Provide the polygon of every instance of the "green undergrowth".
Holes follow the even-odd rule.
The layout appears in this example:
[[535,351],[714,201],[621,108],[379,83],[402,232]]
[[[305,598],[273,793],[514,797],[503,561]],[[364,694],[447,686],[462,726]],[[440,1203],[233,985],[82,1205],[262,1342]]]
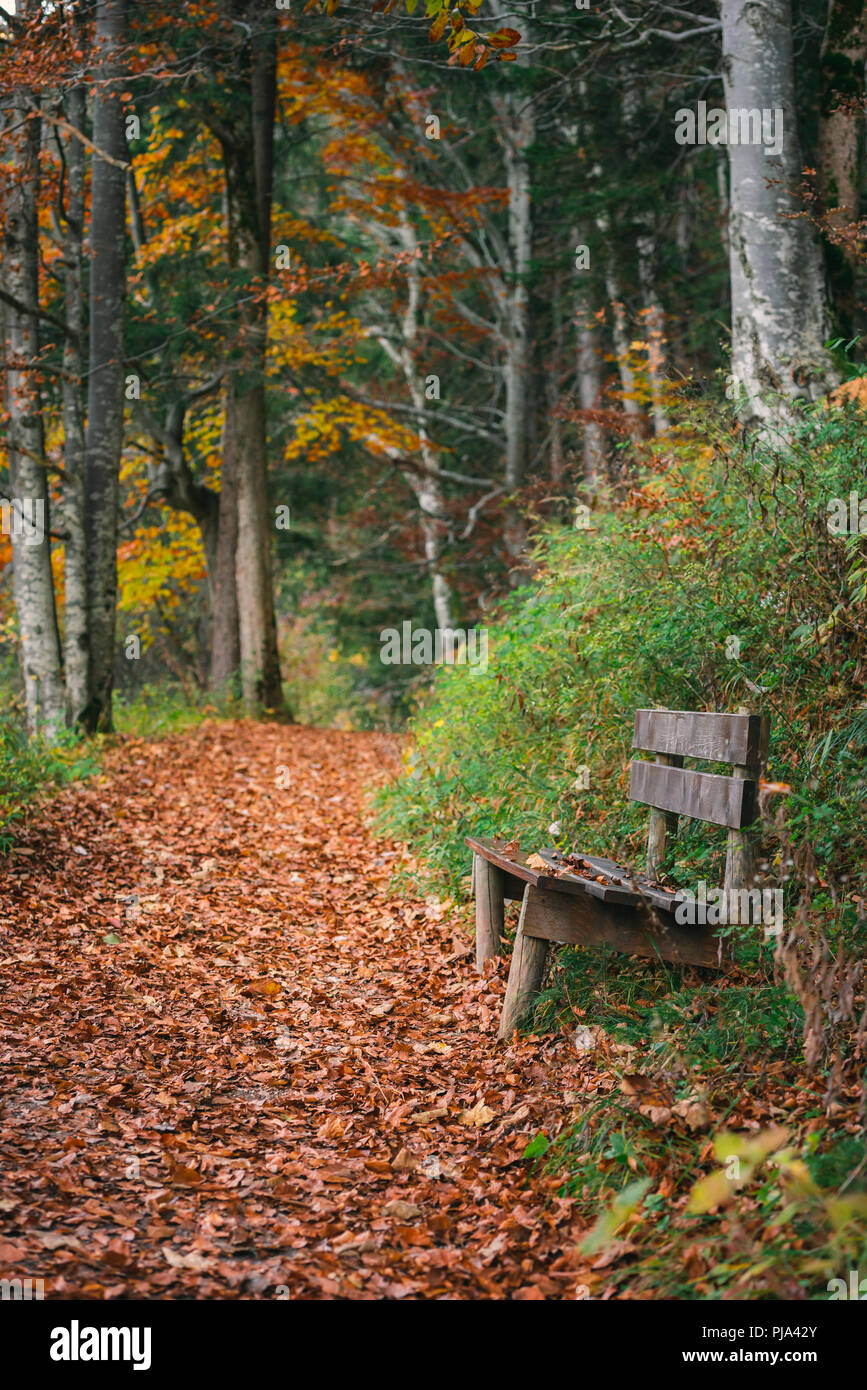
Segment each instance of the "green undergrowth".
[[[583,1295],[646,1297],[827,1299],[852,1269],[867,1271],[867,1149],[864,1134],[851,1124],[841,1131],[828,1121],[821,1103],[821,1086],[802,1082],[801,1009],[774,984],[740,977],[710,980],[704,971],[686,971],[620,956],[603,948],[559,951],[546,989],[527,1022],[537,1034],[563,1028],[574,1047],[595,1053],[609,1079],[604,1092],[566,1092],[563,1107],[528,1145],[524,1156],[532,1167],[561,1180],[557,1193],[570,1197],[592,1233],[583,1244],[590,1271]],[[642,1077],[653,1077],[665,1093],[650,1094],[640,1108],[633,1088]],[[742,1165],[731,1173],[733,1157]]]
[[143,686],[134,692],[117,692],[113,701],[113,721],[116,734],[148,739],[155,739],[183,732],[200,724],[204,719],[242,717],[238,703],[229,698],[217,697],[209,692],[192,690],[175,683],[154,683]]
[[[507,596],[488,630],[489,670],[442,669],[411,723],[403,770],[378,796],[379,824],[412,847],[426,885],[466,898],[470,860],[464,837],[502,835],[534,850],[550,845],[607,855],[641,868],[649,813],[628,798],[634,710],[646,707],[767,713],[771,728],[764,818],[754,834],[761,882],[783,891],[785,935],[800,922],[805,998],[814,960],[862,959],[867,951],[867,817],[863,814],[867,783],[867,536],[829,532],[832,499],[867,494],[862,415],[820,407],[809,412],[787,443],[743,446],[723,412],[683,421],[668,440],[633,462],[633,485],[568,526],[546,523],[537,536],[534,573],[525,587]],[[659,1121],[625,1089],[569,1097],[528,1148],[527,1160],[558,1176],[588,1222],[601,1221],[594,1258],[621,1243],[628,1248],[603,1266],[597,1282],[643,1297],[828,1298],[828,1281],[859,1265],[867,1277],[867,1194],[861,1192],[866,1144],[858,1102],[864,1067],[841,1037],[832,1001],[824,1011],[825,1043],[811,1072],[803,1051],[820,1015],[808,1019],[761,928],[730,928],[738,968],[726,976],[623,957],[602,948],[554,951],[545,992],[524,1025],[535,1033],[589,1034],[606,1073],[659,1077],[671,1106],[706,1105],[709,1125]],[[683,821],[664,865],[670,883],[686,887],[723,882],[726,838],[722,829]],[[736,1158],[746,1178],[695,1199],[702,1210],[686,1211],[694,1190]]]
[[86,737],[68,729],[50,742],[40,739],[28,741],[24,732],[22,712],[13,700],[0,718],[0,853],[6,853],[15,844],[16,832],[29,808],[42,802],[65,784],[87,778],[100,770],[103,749],[118,738],[131,737],[159,739],[196,726],[205,718],[232,717],[239,712],[230,702],[214,700],[203,695],[197,699],[179,685],[148,685],[131,696],[120,691],[113,701],[115,734]]
[[[536,848],[556,843],[642,863],[648,812],[628,799],[628,768],[635,709],[642,707],[731,710],[744,706],[771,718],[768,779],[789,788],[784,810],[792,835],[813,845],[821,877],[863,878],[867,861],[867,720],[863,680],[867,659],[867,548],[864,536],[833,536],[827,528],[831,499],[867,490],[862,421],[846,412],[814,411],[789,448],[733,452],[725,421],[708,420],[704,432],[717,442],[700,444],[694,425],[649,459],[627,499],[589,512],[589,528],[548,525],[538,535],[534,579],[506,598],[489,630],[488,673],[457,667],[438,670],[432,693],[412,719],[403,773],[379,798],[382,824],[411,843],[437,879],[454,887],[470,866],[465,835],[504,835]],[[726,834],[712,826],[687,826],[673,847],[669,869],[678,880],[722,881]],[[785,881],[772,833],[763,847],[776,881]]]
[[15,833],[28,805],[44,799],[64,784],[92,775],[98,768],[98,757],[93,748],[77,739],[71,734],[65,734],[50,745],[38,740],[28,742],[17,722],[0,717],[0,853],[7,853],[15,841]]

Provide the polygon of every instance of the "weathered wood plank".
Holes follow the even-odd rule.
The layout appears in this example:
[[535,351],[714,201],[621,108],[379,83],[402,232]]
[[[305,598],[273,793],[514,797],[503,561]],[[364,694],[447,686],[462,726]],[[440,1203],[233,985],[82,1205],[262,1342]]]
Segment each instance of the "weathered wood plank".
[[[508,1040],[540,990],[542,984],[548,948],[548,940],[535,936],[527,936],[523,929],[529,901],[538,890],[528,884],[525,892],[518,929],[516,934],[502,1015],[498,1032],[498,1039]],[[572,901],[559,896],[558,901],[565,902]]]
[[633,746],[644,751],[726,762],[754,768],[758,766],[767,748],[768,720],[766,716],[744,713],[732,714],[644,709],[636,711]]
[[[505,897],[517,899],[523,897],[523,884],[528,882],[534,885],[544,883],[563,893],[570,894],[588,893],[601,899],[625,903],[641,901],[641,893],[610,884],[601,884],[574,875],[556,876],[527,864],[527,857],[534,851],[518,850],[505,852],[505,842],[493,841],[467,837],[465,843],[474,850],[475,854],[505,871],[507,875]],[[543,849],[540,856],[555,867],[553,862],[554,852]]]
[[651,888],[641,875],[632,876],[629,870],[607,859],[591,855],[584,856],[598,871],[633,883],[642,901],[650,902],[656,908],[666,912],[673,912],[676,905],[674,893],[669,894],[660,889]]
[[[755,874],[753,848],[749,832],[739,829],[728,829],[727,850],[724,884],[726,891],[752,888]],[[743,780],[749,778],[752,769],[744,765],[733,767],[733,777]]]
[[753,821],[756,814],[756,782],[751,779],[740,779],[665,766],[656,763],[633,761],[631,768],[630,795],[632,799],[657,808],[722,826],[739,829]]
[[527,865],[526,860],[530,852],[520,849],[506,853],[505,847],[508,842],[503,838],[489,839],[467,836],[464,841],[474,852],[488,862],[497,866],[513,877],[528,882],[537,883],[541,872]]
[[481,972],[487,959],[496,957],[500,951],[504,922],[504,871],[487,861],[479,855],[474,855],[474,882],[476,918],[476,969]]
[[[650,818],[646,855],[646,875],[649,880],[657,879],[663,867],[668,839],[676,837],[678,822],[677,814],[652,808]],[[678,754],[657,754],[656,762],[666,766],[682,766],[684,758]]]
[[557,870],[557,876],[540,879],[541,885],[563,893],[576,894],[584,892],[602,901],[636,906],[641,900],[641,892],[637,887],[610,881],[626,873],[625,869],[618,871],[616,865],[611,865],[613,873],[598,867],[599,861],[588,855],[580,856],[594,867],[596,874],[605,878],[606,882],[602,883],[583,877],[565,867],[558,851],[546,848],[540,851],[540,857]]
[[715,935],[716,927],[706,925],[677,927],[672,917],[659,917],[644,909],[634,910],[611,904],[603,904],[589,897],[566,898],[546,889],[529,886],[522,915],[522,933],[525,938],[536,937],[565,944],[583,945],[606,944],[621,952],[686,964],[723,968],[719,957],[720,938]]
[[521,901],[523,897],[524,890],[526,886],[526,881],[514,875],[508,873],[504,873],[504,896],[506,900]]

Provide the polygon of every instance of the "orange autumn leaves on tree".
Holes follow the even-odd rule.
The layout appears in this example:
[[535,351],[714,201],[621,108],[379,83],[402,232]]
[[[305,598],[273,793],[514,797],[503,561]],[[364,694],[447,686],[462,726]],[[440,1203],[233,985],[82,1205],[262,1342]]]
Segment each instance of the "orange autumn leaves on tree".
[[[410,17],[419,14],[420,21],[430,20],[429,39],[435,45],[445,40],[450,55],[449,64],[481,70],[491,58],[501,61],[515,61],[515,45],[521,41],[520,31],[507,27],[485,31],[475,26],[477,17],[484,18],[484,0],[425,0],[421,7],[420,0],[371,0],[371,14],[386,16],[401,6]],[[307,0],[303,13],[319,10],[330,16],[338,12],[340,0]]]

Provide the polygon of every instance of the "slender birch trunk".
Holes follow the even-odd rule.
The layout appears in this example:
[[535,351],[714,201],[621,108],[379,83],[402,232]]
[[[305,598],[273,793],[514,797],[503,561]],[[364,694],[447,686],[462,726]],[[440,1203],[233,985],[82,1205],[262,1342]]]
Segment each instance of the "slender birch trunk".
[[217,692],[236,694],[235,683],[240,670],[240,638],[236,574],[237,533],[238,521],[235,476],[235,446],[232,398],[230,390],[225,395],[221,477],[217,524],[216,555],[214,562],[210,682],[211,688]]
[[[528,92],[507,95],[502,102],[502,122],[507,184],[509,195],[509,241],[511,252],[511,268],[506,321],[507,344],[505,366],[506,405],[505,410],[506,451],[505,484],[507,493],[515,495],[524,481],[528,462],[529,418],[532,403],[531,380],[531,338],[529,281],[532,253],[532,201],[529,150],[535,137],[535,112],[532,98]],[[527,530],[517,508],[510,507],[506,514],[505,543],[508,555],[513,562],[518,560],[524,545]]]
[[124,350],[123,317],[126,287],[126,246],[125,223],[127,149],[119,80],[123,75],[119,52],[126,36],[127,0],[97,0],[94,43],[100,56],[99,77],[93,100],[93,153],[91,202],[90,333],[84,493],[87,558],[88,635],[90,652],[87,708],[79,715],[85,729],[112,729],[112,696],[116,622],[118,495],[124,421]]
[[13,559],[13,589],[18,619],[28,735],[56,736],[64,724],[64,692],[51,560],[50,509],[46,478],[40,392],[38,382],[39,333],[38,329],[39,277],[37,203],[39,183],[40,118],[32,113],[33,96],[19,88],[13,92],[9,113],[13,172],[6,191],[3,232],[3,268],[5,289],[12,301],[5,309],[7,373],[8,451],[11,496],[2,518],[11,531]]
[[[581,302],[577,314],[577,370],[580,408],[584,412],[598,409],[602,387],[602,377],[598,331],[589,313],[586,302]],[[582,441],[583,477],[586,490],[596,493],[604,479],[606,451],[604,430],[598,422],[584,418],[582,422]]]
[[[400,366],[418,421],[419,449],[425,472],[419,474],[404,470],[404,476],[416,497],[428,573],[431,581],[433,602],[438,628],[452,628],[452,597],[450,587],[441,569],[441,546],[442,522],[446,508],[444,493],[436,473],[437,457],[424,422],[425,396],[417,359],[419,340],[421,308],[421,272],[416,234],[406,210],[401,210],[400,237],[404,249],[410,252],[407,265],[407,303],[402,322],[402,338],[400,350],[392,356]],[[381,339],[388,352],[392,345]]]
[[[503,149],[508,197],[508,235],[509,263],[505,270],[506,305],[501,318],[505,340],[504,382],[505,386],[505,409],[504,420],[506,451],[504,481],[507,494],[515,495],[524,482],[529,459],[532,405],[532,343],[529,282],[532,264],[533,236],[532,180],[529,154],[536,137],[535,98],[525,81],[491,100],[498,119],[500,143]],[[526,525],[516,505],[506,508],[504,531],[505,550],[512,565],[511,581],[519,582],[522,574],[517,563],[526,539]],[[524,11],[518,21],[505,8],[496,13],[496,24],[516,24],[527,41],[531,17]],[[529,61],[526,52],[520,50],[516,69],[525,70]]]
[[730,173],[730,256],[732,303],[732,372],[746,395],[748,414],[757,419],[778,423],[786,414],[785,403],[798,398],[817,399],[835,380],[824,346],[829,330],[820,244],[795,193],[802,178],[802,164],[796,113],[790,0],[765,0],[760,4],[721,0],[724,84],[730,124],[735,113],[764,112],[769,134],[773,138],[772,120],[783,121],[780,153],[766,153],[765,143],[727,142]]
[[563,274],[557,271],[553,278],[551,302],[551,311],[553,326],[551,351],[546,364],[546,392],[550,437],[550,478],[555,487],[562,479],[566,464],[563,437],[563,422],[560,412],[564,351]]
[[[65,536],[64,567],[65,608],[64,613],[64,652],[67,722],[74,726],[88,703],[88,646],[84,487],[85,431],[83,345],[84,328],[83,277],[83,228],[85,209],[85,151],[83,143],[73,135],[64,141],[67,181],[66,207],[59,206],[57,220],[61,230],[66,336],[63,357],[63,391],[64,471],[62,511]],[[84,132],[86,121],[85,87],[77,86],[69,93],[66,104],[67,121],[74,129]]]
[[648,347],[648,373],[651,395],[651,416],[655,435],[659,436],[669,428],[664,408],[664,363],[665,317],[657,292],[657,243],[653,215],[649,214],[642,219],[644,229],[637,239],[639,274]]
[[627,320],[615,258],[615,253],[610,241],[610,220],[604,212],[597,219],[597,227],[606,239],[604,279],[606,295],[611,311],[611,330],[620,379],[622,404],[629,432],[633,437],[640,437],[644,432],[644,420],[630,354],[630,339]]

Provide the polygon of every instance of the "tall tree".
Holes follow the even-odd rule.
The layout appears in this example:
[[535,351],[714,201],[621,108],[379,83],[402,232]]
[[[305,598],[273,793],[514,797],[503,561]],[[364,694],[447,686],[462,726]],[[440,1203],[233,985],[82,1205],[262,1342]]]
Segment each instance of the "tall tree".
[[[8,449],[11,498],[8,513],[12,536],[14,596],[18,615],[28,734],[56,734],[64,724],[64,692],[51,560],[50,509],[46,475],[41,393],[39,383],[39,244],[37,206],[40,183],[39,157],[42,127],[36,99],[28,89],[16,85],[6,111],[7,134],[11,147],[11,175],[5,188],[3,227],[3,272],[6,327],[6,409],[8,413]],[[18,5],[17,15],[26,20],[35,9],[26,3]]]
[[87,590],[89,657],[88,704],[75,714],[87,730],[111,729],[117,585],[118,484],[124,421],[124,347],[123,316],[126,286],[126,226],[125,215],[127,150],[121,89],[123,44],[127,11],[126,0],[96,0],[95,42],[97,67],[93,105],[93,154],[91,204],[90,325],[84,498],[87,554]]
[[54,218],[61,245],[66,333],[64,338],[62,399],[63,403],[64,473],[61,510],[64,528],[64,656],[67,715],[72,724],[88,704],[89,661],[84,488],[85,445],[85,415],[83,343],[85,328],[83,289],[83,243],[85,208],[85,146],[76,132],[84,133],[86,121],[86,98],[84,84],[75,83],[65,98],[66,119],[70,130],[66,139],[55,126],[55,137],[66,168],[66,198],[63,181],[59,181]]
[[854,333],[857,267],[859,262],[858,231],[863,165],[865,65],[867,58],[867,5],[864,0],[830,0],[821,58],[820,122],[819,127],[819,184],[827,220],[827,231],[835,237],[828,245],[828,264],[839,327],[846,336]]
[[829,327],[820,243],[796,194],[803,175],[796,103],[790,0],[766,0],[761,4],[722,0],[723,71],[728,118],[749,119],[750,113],[776,113],[780,152],[768,153],[774,147],[754,138],[727,141],[730,170],[730,262],[732,305],[732,372],[748,398],[750,412],[759,419],[774,420],[781,414],[781,402],[798,398],[816,399],[835,379],[825,348]]
[[[223,12],[241,25],[242,41],[233,40],[231,60],[234,71],[220,80],[221,93],[209,108],[208,119],[222,149],[225,180],[229,264],[238,275],[238,365],[229,378],[227,445],[237,506],[236,581],[243,700],[249,712],[286,713],[279,665],[273,592],[272,559],[273,530],[267,488],[268,458],[265,377],[265,359],[268,323],[267,287],[270,259],[274,124],[276,97],[276,10],[264,0],[227,0]],[[224,548],[229,544],[224,530]]]

